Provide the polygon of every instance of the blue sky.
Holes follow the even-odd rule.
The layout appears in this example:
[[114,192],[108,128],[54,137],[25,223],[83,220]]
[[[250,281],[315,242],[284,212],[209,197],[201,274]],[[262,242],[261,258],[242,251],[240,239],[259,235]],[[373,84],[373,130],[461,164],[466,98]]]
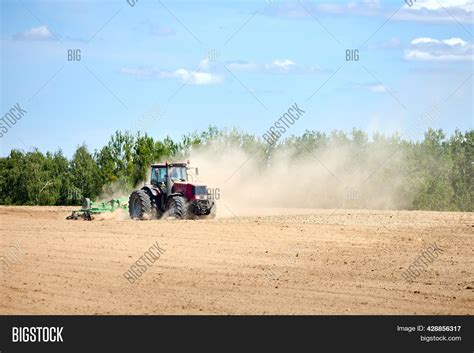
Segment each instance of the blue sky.
[[[473,4],[466,1],[418,0],[411,6],[401,1],[326,2],[269,0],[229,2],[207,1],[74,1],[51,1],[5,0],[1,6],[1,117],[18,103],[28,112],[2,136],[0,156],[8,155],[13,148],[27,150],[34,146],[45,152],[61,149],[70,157],[78,145],[84,143],[92,150],[103,146],[115,130],[144,130],[157,139],[169,135],[175,139],[186,133],[204,129],[210,124],[229,128],[236,127],[261,136],[295,101],[307,113],[291,129],[288,134],[300,134],[306,129],[325,131],[357,128],[388,133],[398,130],[415,139],[429,126],[451,131],[473,129],[472,93],[473,81]],[[359,61],[346,61],[346,50],[359,50]],[[78,50],[81,54],[81,61],[68,61],[68,50]],[[426,120],[427,112],[434,109],[436,113]]]

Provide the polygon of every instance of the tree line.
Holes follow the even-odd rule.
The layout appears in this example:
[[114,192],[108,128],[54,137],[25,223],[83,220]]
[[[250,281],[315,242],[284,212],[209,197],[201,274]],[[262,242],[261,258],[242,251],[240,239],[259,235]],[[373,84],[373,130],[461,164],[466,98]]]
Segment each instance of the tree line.
[[272,156],[282,151],[288,151],[294,161],[317,155],[328,148],[344,148],[352,154],[347,168],[356,168],[358,162],[368,159],[371,152],[379,150],[387,154],[401,152],[395,162],[378,165],[377,179],[381,182],[389,182],[392,175],[404,173],[403,183],[397,186],[401,194],[412,193],[410,204],[400,204],[396,208],[427,210],[458,211],[474,211],[474,130],[463,132],[457,130],[449,137],[441,130],[427,130],[422,141],[408,141],[395,134],[388,136],[376,133],[370,139],[364,131],[355,129],[349,132],[337,131],[328,134],[316,131],[306,131],[300,136],[291,136],[273,145],[267,143],[259,137],[235,129],[221,130],[211,126],[206,131],[186,134],[177,142],[168,137],[159,141],[146,134],[117,131],[101,149],[90,152],[86,145],[78,146],[71,159],[66,158],[61,150],[43,153],[37,149],[29,151],[12,150],[8,156],[0,158],[0,205],[79,205],[84,196],[94,200],[103,194],[112,195],[116,190],[129,191],[148,177],[150,163],[168,160],[179,160],[187,157],[191,151],[217,142],[226,146],[240,149],[257,159],[261,168],[271,168]]

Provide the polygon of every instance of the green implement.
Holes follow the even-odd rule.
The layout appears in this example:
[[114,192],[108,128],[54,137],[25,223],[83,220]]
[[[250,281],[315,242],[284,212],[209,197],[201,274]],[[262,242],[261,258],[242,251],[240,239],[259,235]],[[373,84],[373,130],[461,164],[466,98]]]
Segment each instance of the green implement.
[[91,202],[89,198],[85,198],[81,209],[76,210],[72,211],[72,214],[65,219],[70,220],[79,220],[77,219],[89,220],[89,221],[94,219],[94,215],[110,212],[114,212],[118,209],[128,210],[128,200],[125,198],[120,198],[114,199],[104,202]]

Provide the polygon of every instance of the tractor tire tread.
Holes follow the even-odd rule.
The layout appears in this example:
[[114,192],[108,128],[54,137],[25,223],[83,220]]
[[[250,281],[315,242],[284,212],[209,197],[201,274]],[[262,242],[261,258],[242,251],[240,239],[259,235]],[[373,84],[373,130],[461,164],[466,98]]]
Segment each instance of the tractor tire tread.
[[140,199],[141,208],[141,212],[139,217],[137,218],[140,219],[148,219],[151,215],[152,206],[150,197],[149,196],[144,190],[138,190],[133,192],[130,196],[129,201],[129,211],[131,218],[133,218],[132,213],[132,209],[133,205],[132,202],[132,198],[137,197]]
[[[174,196],[170,201],[170,205],[169,209],[170,209],[172,216],[173,216],[178,219],[187,219],[188,217],[188,208],[187,203],[184,197],[178,196]],[[175,205],[173,210],[172,211],[173,205],[174,204]]]

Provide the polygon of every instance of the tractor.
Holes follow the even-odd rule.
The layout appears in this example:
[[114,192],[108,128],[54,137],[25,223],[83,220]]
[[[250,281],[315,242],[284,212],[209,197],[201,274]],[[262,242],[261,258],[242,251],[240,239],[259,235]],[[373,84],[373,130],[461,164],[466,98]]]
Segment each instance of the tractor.
[[151,167],[151,173],[150,184],[146,184],[139,190],[132,192],[129,198],[129,214],[132,219],[160,219],[166,212],[169,216],[179,219],[215,218],[216,214],[216,204],[213,196],[209,194],[206,186],[192,182],[193,178],[191,173],[188,173],[190,169],[195,169],[194,175],[198,176],[198,168],[190,168],[189,162],[153,164]]

